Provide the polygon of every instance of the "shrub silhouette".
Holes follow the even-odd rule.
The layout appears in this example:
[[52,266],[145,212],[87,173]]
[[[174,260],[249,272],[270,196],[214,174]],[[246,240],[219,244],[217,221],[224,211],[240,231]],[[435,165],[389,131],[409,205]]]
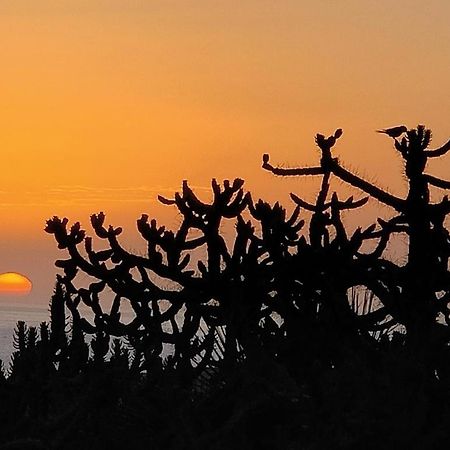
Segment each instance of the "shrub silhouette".
[[[0,379],[0,393],[5,407],[0,418],[5,425],[0,435],[0,443],[29,442],[51,448],[162,448],[166,449],[293,448],[438,448],[448,441],[450,362],[448,334],[450,289],[448,266],[450,242],[445,220],[450,211],[450,203],[444,195],[438,203],[430,200],[430,188],[449,189],[450,183],[426,173],[427,159],[444,156],[450,149],[450,142],[434,150],[428,149],[432,133],[421,125],[410,130],[403,126],[384,130],[403,160],[409,189],[406,198],[394,196],[346,169],[333,154],[343,133],[340,129],[328,137],[317,133],[316,140],[321,156],[318,166],[285,169],[271,165],[269,155],[263,155],[263,168],[278,176],[316,176],[322,179],[315,201],[308,203],[297,193],[292,193],[292,213],[280,205],[253,199],[241,180],[212,182],[210,202],[201,200],[186,181],[172,199],[159,197],[160,203],[176,208],[182,219],[178,229],[171,231],[143,214],[136,224],[146,248],[145,255],[130,253],[120,242],[121,227],[106,226],[103,212],[90,216],[98,248],[80,225],[54,216],[45,227],[68,257],[55,263],[61,269],[50,305],[50,325],[44,323],[37,329],[19,321],[15,334],[15,351],[8,377]],[[363,208],[370,198],[391,207],[393,217],[350,232],[341,217],[344,213]],[[401,265],[387,258],[387,245],[398,236],[407,236],[407,264]],[[364,193],[360,198],[342,198],[330,189],[333,176]]]

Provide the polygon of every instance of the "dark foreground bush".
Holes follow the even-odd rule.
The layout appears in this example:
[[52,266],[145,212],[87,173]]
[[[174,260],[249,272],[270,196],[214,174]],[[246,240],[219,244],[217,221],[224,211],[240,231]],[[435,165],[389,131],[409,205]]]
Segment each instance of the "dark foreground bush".
[[[322,157],[316,167],[288,169],[271,166],[268,154],[263,156],[263,167],[278,176],[320,176],[320,189],[313,204],[292,193],[294,208],[290,214],[278,203],[254,202],[241,181],[213,183],[210,202],[199,199],[186,182],[173,199],[159,198],[162,203],[176,206],[182,220],[178,231],[169,231],[144,215],[136,223],[146,247],[145,255],[129,253],[119,242],[120,228],[106,226],[103,212],[90,218],[99,250],[77,222],[69,228],[67,219],[49,219],[46,229],[68,256],[55,264],[62,269],[51,303],[50,327],[43,323],[38,331],[19,322],[15,335],[16,350],[8,376],[0,380],[2,427],[0,438],[7,448],[21,448],[96,449],[150,448],[161,449],[303,449],[442,448],[449,438],[450,346],[450,281],[448,269],[450,241],[446,223],[450,202],[445,195],[437,202],[431,202],[431,191],[450,189],[450,183],[426,173],[427,159],[441,157],[450,150],[450,142],[437,149],[429,149],[432,133],[421,125],[411,130],[401,127],[385,130],[403,160],[409,189],[406,198],[397,197],[351,173],[331,154],[343,131],[339,130],[329,137],[315,136]],[[370,226],[349,231],[341,215],[364,206],[369,200],[381,202],[392,209],[392,214]],[[341,199],[330,188],[334,176],[367,196]],[[389,259],[388,246],[400,239],[407,242],[406,264]],[[91,310],[90,317],[82,313],[81,303]]]

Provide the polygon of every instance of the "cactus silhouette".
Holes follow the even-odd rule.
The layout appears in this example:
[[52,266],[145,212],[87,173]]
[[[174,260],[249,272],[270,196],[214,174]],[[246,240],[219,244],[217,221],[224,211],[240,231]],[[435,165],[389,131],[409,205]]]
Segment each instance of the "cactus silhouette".
[[[241,180],[212,182],[209,200],[204,200],[186,180],[172,197],[157,197],[164,206],[175,208],[181,223],[172,231],[144,213],[135,223],[146,252],[133,254],[122,242],[122,228],[108,225],[104,212],[91,215],[92,237],[76,222],[54,217],[47,222],[46,229],[66,256],[55,263],[59,271],[50,304],[50,321],[35,328],[19,321],[14,334],[14,352],[9,371],[0,380],[0,398],[2,402],[0,444],[16,446],[28,442],[50,448],[210,448],[215,450],[231,448],[440,448],[448,442],[447,430],[450,374],[450,312],[448,198],[439,192],[450,188],[450,182],[428,173],[427,160],[442,157],[450,150],[450,143],[430,150],[431,132],[421,125],[414,129],[399,126],[378,130],[392,141],[396,154],[402,158],[409,193],[403,198],[384,190],[345,168],[335,155],[344,135],[341,129],[314,137],[321,156],[314,167],[283,168],[272,166],[269,154],[263,155],[263,168],[277,176],[315,176],[321,181],[313,201],[300,192],[292,193],[289,208],[252,197]],[[392,214],[365,227],[349,228],[343,218],[364,207],[371,198],[389,207]],[[400,237],[408,244],[406,264],[389,259],[388,245]],[[335,178],[362,192],[348,198],[333,190]]]
[[[322,153],[320,166],[309,168],[283,169],[274,167],[270,164],[268,155],[263,156],[263,167],[276,175],[322,175],[325,183],[331,174],[395,210],[399,214],[387,222],[379,220],[381,228],[377,231],[373,226],[364,232],[358,231],[359,236],[353,236],[356,241],[367,239],[378,239],[378,245],[372,255],[358,255],[361,262],[360,269],[366,265],[372,272],[370,276],[366,273],[361,283],[371,288],[383,302],[385,315],[392,315],[396,321],[405,325],[410,343],[422,356],[426,360],[430,355],[428,344],[436,331],[442,328],[436,325],[436,317],[441,311],[448,319],[448,310],[443,311],[444,300],[436,297],[436,289],[448,292],[446,286],[449,242],[448,233],[442,225],[450,210],[446,195],[440,202],[434,203],[430,201],[430,186],[446,189],[450,188],[450,183],[425,173],[428,158],[444,156],[450,149],[450,141],[434,151],[428,149],[431,139],[431,131],[420,125],[415,129],[408,130],[403,127],[383,131],[394,140],[394,146],[404,160],[405,173],[409,187],[406,199],[399,198],[366,181],[344,168],[337,158],[333,158],[331,152],[335,139],[326,139],[321,135],[317,135],[316,142]],[[405,267],[398,266],[381,257],[390,238],[394,233],[405,233],[408,237],[408,259]],[[294,195],[293,200],[304,207],[308,206]],[[381,312],[377,312],[378,318],[383,318]]]

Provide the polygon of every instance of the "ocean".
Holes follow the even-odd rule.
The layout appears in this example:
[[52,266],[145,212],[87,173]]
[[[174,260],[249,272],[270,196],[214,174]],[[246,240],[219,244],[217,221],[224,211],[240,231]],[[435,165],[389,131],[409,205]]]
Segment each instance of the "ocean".
[[[14,329],[18,321],[24,321],[28,327],[32,326],[39,327],[40,323],[45,322],[50,323],[49,304],[36,304],[24,303],[20,301],[7,300],[0,297],[0,359],[3,363],[4,369],[8,369],[14,349],[13,344],[13,337]],[[126,323],[130,322],[135,316],[125,303],[121,309],[121,314],[122,320]],[[91,321],[93,317],[92,312],[87,306],[80,304],[79,309],[81,315]],[[164,354],[169,354],[171,351],[164,347]],[[66,309],[66,316],[69,320],[70,314]],[[90,337],[86,335],[86,342],[90,342]],[[169,325],[165,324],[166,331],[169,331]]]
[[0,358],[3,363],[4,368],[8,368],[13,350],[13,334],[16,323],[20,320],[25,321],[28,326],[38,326],[42,322],[49,322],[49,314],[48,305],[42,304],[33,305],[16,302],[0,302]]

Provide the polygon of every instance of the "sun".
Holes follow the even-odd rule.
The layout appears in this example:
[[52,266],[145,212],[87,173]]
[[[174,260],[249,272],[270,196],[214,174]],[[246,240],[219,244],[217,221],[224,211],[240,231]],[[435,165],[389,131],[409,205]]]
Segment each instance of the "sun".
[[15,272],[9,272],[0,274],[0,295],[26,295],[30,293],[32,288],[32,282],[25,276]]

